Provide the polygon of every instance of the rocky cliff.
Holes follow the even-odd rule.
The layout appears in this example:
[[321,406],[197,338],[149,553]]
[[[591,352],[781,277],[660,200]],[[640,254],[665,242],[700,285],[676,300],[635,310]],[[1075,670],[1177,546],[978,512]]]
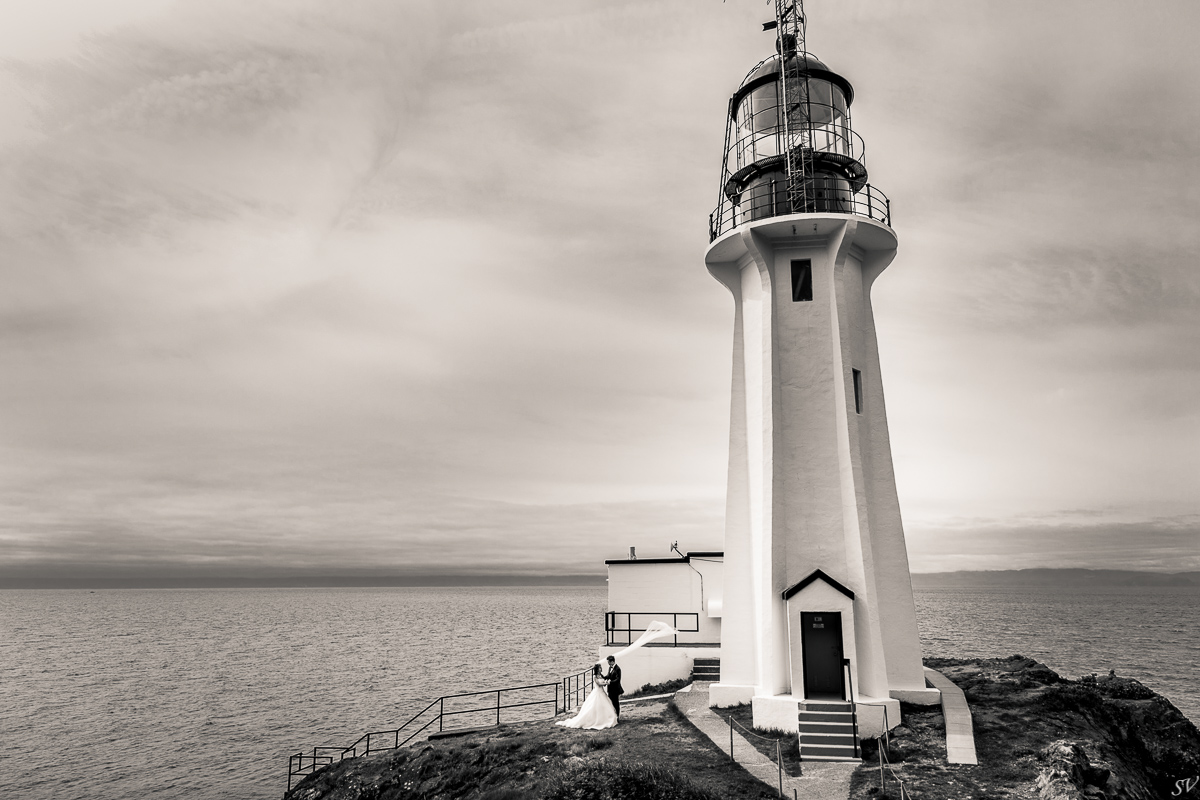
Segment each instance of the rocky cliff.
[[[1113,675],[1067,680],[1032,659],[1015,656],[1007,659],[930,659],[926,661],[962,687],[972,709],[979,766],[950,765],[945,762],[945,726],[939,707],[903,706],[904,722],[893,733],[881,788],[878,746],[865,742],[864,761],[852,780],[851,800],[899,798],[899,779],[912,800],[1200,800],[1200,731],[1169,702],[1134,680]],[[335,764],[304,780],[287,795],[287,800],[700,800],[774,797],[774,792],[742,771],[670,706],[662,701],[628,708],[616,729],[599,732],[566,731],[547,722],[482,731],[471,735]]]
[[[1170,703],[1137,681],[1112,675],[1068,680],[1034,660],[1015,655],[1007,659],[927,659],[926,664],[940,671],[962,688],[971,708],[979,766],[951,766],[944,762],[945,727],[939,709],[904,706],[904,723],[893,732],[891,754],[895,776],[904,781],[909,795],[920,800],[978,800],[1000,798],[1042,800],[1164,800],[1168,798],[1200,799],[1200,731]],[[855,778],[852,795],[857,800],[898,795],[896,782],[885,769],[885,795],[880,794],[878,760],[874,747],[867,748],[875,760],[875,769],[864,767]]]

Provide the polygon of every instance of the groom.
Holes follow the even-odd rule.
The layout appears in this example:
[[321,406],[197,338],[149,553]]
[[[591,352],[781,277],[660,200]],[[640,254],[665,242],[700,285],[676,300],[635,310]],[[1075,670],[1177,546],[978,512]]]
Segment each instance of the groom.
[[608,682],[607,689],[607,693],[612,703],[615,712],[619,720],[620,712],[620,697],[624,692],[621,682],[621,668],[616,663],[614,656],[611,655],[607,657],[607,662],[609,670],[607,674],[603,676]]

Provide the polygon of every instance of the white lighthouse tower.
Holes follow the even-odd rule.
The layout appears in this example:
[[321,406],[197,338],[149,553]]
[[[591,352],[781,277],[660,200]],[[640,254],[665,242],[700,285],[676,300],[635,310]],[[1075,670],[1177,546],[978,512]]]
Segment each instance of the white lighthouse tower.
[[709,691],[713,706],[752,702],[757,726],[793,730],[808,706],[828,711],[840,700],[856,713],[864,733],[882,726],[884,705],[892,727],[900,721],[898,699],[935,703],[937,690],[926,690],[906,551],[892,463],[871,297],[872,285],[898,250],[887,197],[867,183],[863,141],[851,128],[852,86],[806,50],[803,11],[798,2],[777,0],[776,19],[763,27],[777,31],[776,53],[752,68],[730,100],[719,206],[712,218],[706,266],[734,297],[734,343],[720,679]]

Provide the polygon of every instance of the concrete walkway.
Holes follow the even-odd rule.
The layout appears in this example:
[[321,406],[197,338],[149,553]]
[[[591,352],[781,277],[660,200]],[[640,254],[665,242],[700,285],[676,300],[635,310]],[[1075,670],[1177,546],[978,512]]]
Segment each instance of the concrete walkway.
[[949,679],[935,670],[925,667],[924,674],[930,684],[941,691],[941,700],[946,729],[946,747],[948,763],[974,765],[978,763],[974,741],[972,716],[965,697],[961,689]]
[[[783,797],[803,800],[844,800],[849,797],[850,777],[858,763],[834,762],[803,762],[803,776],[795,777],[783,774]],[[728,755],[730,747],[729,723],[709,708],[709,683],[698,682],[674,695],[676,704],[690,722]],[[734,760],[751,774],[775,790],[779,787],[778,766],[759,752],[735,727],[733,741]]]

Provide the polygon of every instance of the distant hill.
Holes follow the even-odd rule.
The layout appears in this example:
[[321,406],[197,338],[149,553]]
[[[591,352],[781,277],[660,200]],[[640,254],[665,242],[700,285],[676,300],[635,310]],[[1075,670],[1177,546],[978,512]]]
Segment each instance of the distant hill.
[[914,589],[952,588],[1056,587],[1099,588],[1117,586],[1140,587],[1200,587],[1200,572],[1167,573],[1127,570],[1080,569],[1046,569],[1032,569],[989,571],[967,571],[911,574]]

